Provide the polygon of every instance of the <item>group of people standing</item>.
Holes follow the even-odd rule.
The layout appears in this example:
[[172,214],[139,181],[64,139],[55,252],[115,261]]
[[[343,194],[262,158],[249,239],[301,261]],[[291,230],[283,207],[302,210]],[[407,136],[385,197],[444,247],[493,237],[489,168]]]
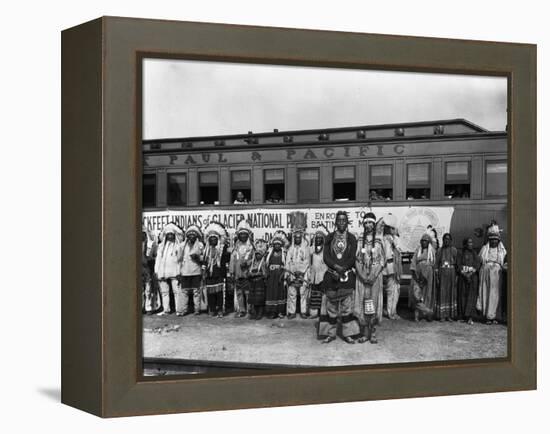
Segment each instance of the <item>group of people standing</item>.
[[437,319],[441,321],[464,321],[471,325],[475,319],[484,320],[488,325],[506,321],[506,284],[505,273],[507,269],[507,252],[501,240],[499,226],[493,221],[487,229],[487,241],[478,254],[474,251],[472,238],[464,238],[460,253],[454,245],[452,235],[447,233],[442,236],[443,245],[439,247],[434,229],[430,229],[421,237],[420,245],[413,255],[410,266],[412,281],[409,304],[414,310],[415,320],[418,321],[424,318],[428,320]]
[[[217,318],[234,311],[235,316],[258,320],[264,317],[293,319],[297,316],[316,320],[318,336],[322,343],[329,343],[336,339],[339,322],[343,340],[348,343],[377,342],[376,327],[386,317],[394,321],[400,318],[397,312],[402,271],[402,253],[400,248],[396,217],[390,213],[378,220],[372,211],[362,215],[363,234],[358,238],[348,230],[349,219],[346,211],[337,211],[335,221],[335,229],[331,232],[320,224],[308,240],[306,215],[300,212],[293,213],[291,232],[277,231],[268,242],[262,239],[254,241],[252,231],[247,221],[243,220],[238,224],[232,249],[226,228],[218,222],[210,222],[203,232],[194,224],[184,231],[172,223],[165,226],[156,241],[144,228],[142,250],[143,312],[170,315],[172,304],[177,316],[206,311]],[[439,248],[435,230],[428,228],[411,260],[411,280],[409,300],[415,319],[462,320],[472,323],[478,312],[491,324],[502,320],[502,274],[506,266],[506,251],[500,240],[500,231],[495,223],[488,228],[488,241],[478,254],[474,253],[472,239],[465,240],[461,253],[453,246],[451,234],[443,235],[443,246]]]

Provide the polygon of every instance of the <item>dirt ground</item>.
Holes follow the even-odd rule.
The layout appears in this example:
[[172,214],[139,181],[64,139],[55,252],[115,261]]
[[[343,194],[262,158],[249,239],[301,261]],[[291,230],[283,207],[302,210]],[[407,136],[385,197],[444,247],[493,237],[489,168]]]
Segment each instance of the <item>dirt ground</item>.
[[170,358],[230,362],[263,363],[299,366],[333,366],[471,359],[507,357],[507,328],[502,325],[486,325],[478,322],[473,325],[456,322],[425,322],[415,323],[405,308],[399,311],[403,318],[393,321],[386,319],[377,328],[378,344],[348,344],[339,339],[324,345],[316,337],[316,321],[307,319],[275,320],[264,318],[257,321],[244,318],[234,318],[232,314],[223,318],[213,318],[207,315],[178,317],[174,315],[161,317],[154,315],[143,317],[143,339],[144,357]]

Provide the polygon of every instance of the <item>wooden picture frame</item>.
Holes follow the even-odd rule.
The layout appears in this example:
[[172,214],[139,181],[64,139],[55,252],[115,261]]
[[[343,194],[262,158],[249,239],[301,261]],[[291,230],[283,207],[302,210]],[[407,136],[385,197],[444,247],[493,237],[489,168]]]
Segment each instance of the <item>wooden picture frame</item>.
[[[536,45],[290,29],[105,17],[62,31],[62,402],[103,417],[294,405],[534,389],[536,385]],[[308,370],[277,369],[252,375],[233,374],[143,378],[141,372],[141,319],[139,314],[139,252],[141,200],[141,121],[139,61],[145,56],[274,64],[507,76],[508,82],[509,227],[509,295],[508,357],[504,359],[382,365]]]

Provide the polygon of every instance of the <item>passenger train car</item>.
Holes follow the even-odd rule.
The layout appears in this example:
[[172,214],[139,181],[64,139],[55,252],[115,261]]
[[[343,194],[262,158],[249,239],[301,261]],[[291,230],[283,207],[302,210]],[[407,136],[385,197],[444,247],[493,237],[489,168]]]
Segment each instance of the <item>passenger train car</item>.
[[[278,131],[217,136],[143,140],[143,211],[149,225],[158,229],[171,219],[183,227],[191,223],[206,224],[208,214],[234,228],[239,219],[253,215],[260,225],[275,227],[288,213],[305,210],[330,224],[336,210],[347,209],[354,211],[350,215],[358,220],[358,210],[370,209],[378,215],[393,211],[402,217],[400,231],[408,233],[410,240],[418,239],[428,223],[438,228],[437,215],[440,210],[450,210],[450,221],[439,228],[451,231],[457,247],[465,236],[472,236],[478,249],[484,241],[485,229],[491,220],[496,220],[503,232],[503,242],[507,240],[507,131],[489,131],[464,119],[289,131]],[[409,242],[404,250],[413,251],[415,243]],[[245,201],[236,202],[238,191]],[[260,209],[263,214],[258,216],[254,211]]]

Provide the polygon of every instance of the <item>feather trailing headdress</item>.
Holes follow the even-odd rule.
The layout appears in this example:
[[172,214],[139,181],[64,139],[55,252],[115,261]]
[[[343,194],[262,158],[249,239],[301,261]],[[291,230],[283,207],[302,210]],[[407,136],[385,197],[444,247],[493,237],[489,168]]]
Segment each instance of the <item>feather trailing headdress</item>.
[[198,226],[193,224],[187,227],[185,233],[186,235],[190,233],[195,233],[198,239],[201,240],[202,240],[202,235],[203,235],[201,230]]
[[274,243],[278,242],[282,245],[283,249],[287,247],[289,242],[287,236],[285,232],[281,230],[279,230],[275,232],[270,241],[270,245],[273,246]]
[[238,224],[236,230],[236,235],[241,234],[239,233],[245,232],[250,236],[248,237],[252,237],[252,230],[250,226],[250,225],[246,219],[242,219]]
[[211,221],[206,227],[204,233],[204,238],[206,243],[212,237],[216,237],[218,240],[218,244],[224,244],[227,236],[227,231],[224,225],[220,223],[215,221]]
[[326,239],[326,238],[329,234],[330,233],[328,229],[323,223],[319,223],[316,228],[310,241],[310,245],[314,243],[316,237],[319,236],[323,238],[323,240]]
[[175,234],[176,240],[180,242],[183,241],[184,231],[179,227],[173,223],[168,223],[168,224],[164,226],[159,235],[159,239],[163,242],[165,238],[166,234],[172,233]]
[[[215,264],[219,267],[221,263],[221,258],[224,248],[227,232],[224,226],[220,223],[213,221],[206,226],[204,233],[204,237],[206,245],[205,250],[205,257],[209,271],[212,272],[214,264]],[[215,247],[211,246],[209,241],[211,237],[215,237],[218,241]]]
[[290,214],[290,220],[291,232],[292,234],[297,233],[304,233],[307,228],[307,213],[300,211],[295,211]]
[[[433,264],[435,261],[435,249],[433,245],[434,243],[433,232],[429,229],[427,229],[427,230],[421,237],[420,241],[425,240],[428,242],[428,251],[427,258],[428,262]],[[422,248],[421,244],[418,248],[417,253],[419,256],[422,252]]]
[[431,239],[431,243],[433,247],[437,252],[438,248],[439,250],[440,244],[437,231],[432,225],[428,225],[426,231],[427,234],[430,235]]

